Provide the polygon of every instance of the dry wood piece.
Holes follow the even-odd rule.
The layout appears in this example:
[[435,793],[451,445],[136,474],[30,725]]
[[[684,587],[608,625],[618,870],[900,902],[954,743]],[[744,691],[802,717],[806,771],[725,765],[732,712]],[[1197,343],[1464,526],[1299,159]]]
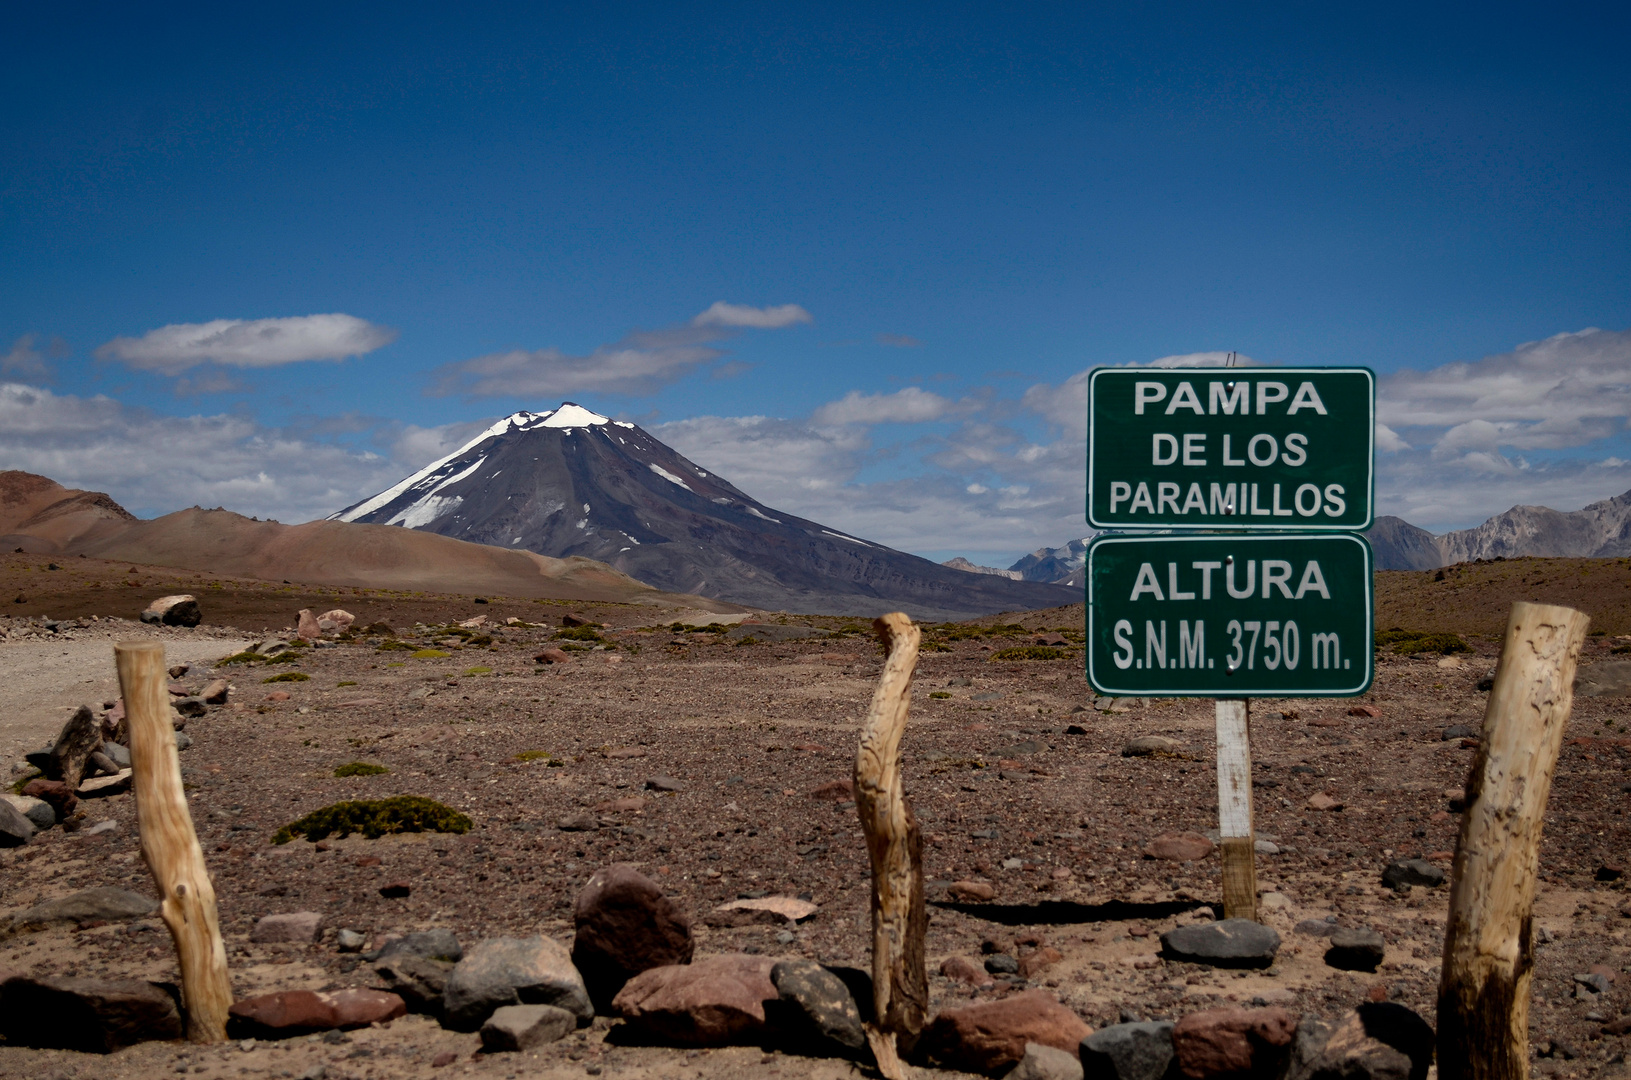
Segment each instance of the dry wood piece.
[[878,618],[873,625],[887,651],[886,662],[862,729],[855,767],[855,799],[872,866],[873,971],[876,1024],[866,1030],[881,1073],[889,1080],[901,1080],[907,1075],[899,1054],[910,1054],[925,1024],[928,1000],[925,943],[927,921],[923,881],[921,833],[904,792],[900,746],[908,711],[911,685],[921,634],[904,613],[893,613]]
[[102,745],[101,727],[89,707],[81,705],[65,725],[52,749],[50,759],[51,767],[46,774],[51,778],[62,780],[70,790],[76,789],[83,777],[88,760]]
[[115,656],[121,689],[128,715],[131,754],[142,852],[158,887],[161,900],[160,913],[173,937],[180,968],[189,1039],[194,1042],[223,1042],[232,996],[214,892],[184,794],[174,736],[162,645],[153,639],[116,643]]
[[1543,819],[1572,702],[1574,677],[1590,618],[1567,607],[1518,602],[1513,605],[1477,751],[1466,787],[1466,805],[1455,859],[1438,1006],[1438,1061],[1441,1080],[1517,1080],[1528,1076],[1528,1018],[1533,958],[1531,923]]
[[1248,708],[1246,699],[1218,699],[1215,703],[1215,718],[1219,799],[1220,855],[1222,866],[1224,917],[1256,920],[1256,887]]

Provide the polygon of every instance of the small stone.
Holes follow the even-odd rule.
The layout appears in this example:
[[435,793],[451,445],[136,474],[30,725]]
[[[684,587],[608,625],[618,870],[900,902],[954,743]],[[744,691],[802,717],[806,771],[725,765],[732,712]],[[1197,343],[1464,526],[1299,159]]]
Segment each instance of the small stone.
[[1174,756],[1182,750],[1182,743],[1167,737],[1150,735],[1135,738],[1126,743],[1121,750],[1121,756],[1127,757]]
[[1297,1029],[1290,1061],[1284,1075],[1296,1079],[1338,1077],[1348,1080],[1415,1080],[1426,1077],[1434,1055],[1435,1037],[1432,1027],[1412,1010],[1397,1003],[1364,1003],[1335,1026],[1312,1016],[1305,1017]]
[[777,963],[771,970],[769,978],[778,991],[781,1005],[777,1028],[789,1032],[795,1041],[808,1048],[854,1054],[865,1051],[867,1042],[859,1009],[850,989],[835,973],[819,964],[806,960],[788,960]]
[[944,960],[940,968],[940,974],[957,982],[976,987],[992,985],[994,980],[981,964],[969,958],[958,956],[953,956]]
[[0,1031],[11,1045],[105,1054],[142,1041],[181,1039],[184,1031],[176,1000],[162,988],[140,980],[108,980],[68,977],[35,977],[15,976],[0,982]]
[[513,1005],[498,1007],[483,1025],[480,1032],[483,1050],[490,1053],[501,1052],[519,1052],[557,1041],[577,1028],[577,1017],[570,1011],[549,1005]]
[[1423,859],[1395,860],[1384,869],[1381,882],[1385,887],[1396,890],[1403,886],[1419,886],[1435,887],[1444,883],[1447,876],[1442,869]]
[[267,694],[265,700],[272,702],[283,702],[291,699],[291,694],[287,691],[278,690]]
[[1054,948],[1042,945],[1019,959],[1017,973],[1023,978],[1029,980],[1033,979],[1046,969],[1063,960],[1063,954]]
[[535,662],[545,664],[564,664],[573,662],[572,655],[558,648],[546,648],[534,657]]
[[1343,809],[1345,804],[1341,801],[1328,793],[1320,792],[1309,797],[1306,804],[1309,809],[1317,811],[1339,811]]
[[985,902],[993,900],[996,894],[994,887],[991,883],[964,880],[954,882],[948,889],[948,893],[955,899],[964,901]]
[[840,779],[827,782],[818,786],[810,792],[810,796],[813,800],[836,802],[850,801],[854,799],[854,787],[853,780],[847,779]]
[[447,977],[454,967],[454,963],[405,954],[380,959],[374,963],[373,970],[387,989],[401,997],[410,1012],[437,1015],[441,1014]]
[[1602,863],[1596,870],[1594,874],[1595,880],[1604,882],[1617,881],[1625,876],[1625,866],[1620,863]]
[[332,992],[286,991],[239,1000],[229,1008],[230,1030],[235,1037],[246,1035],[280,1038],[303,1034],[361,1027],[394,1019],[406,1014],[405,1002],[396,994],[372,989],[346,989]]
[[172,706],[180,715],[189,719],[199,718],[207,714],[207,708],[202,698],[189,696],[179,698],[172,702]]
[[1178,862],[1198,861],[1211,855],[1215,849],[1214,843],[1203,835],[1193,832],[1179,832],[1159,835],[1150,841],[1143,849],[1144,856],[1154,859]]
[[987,972],[994,975],[1005,974],[1017,974],[1019,967],[1018,961],[1014,956],[1002,953],[985,957],[984,966]]
[[308,944],[318,939],[323,916],[319,913],[307,911],[268,915],[258,920],[251,931],[250,940],[255,943],[293,943]]
[[644,782],[644,787],[648,790],[663,792],[679,792],[685,790],[685,784],[680,780],[670,776],[662,775],[648,777]]
[[163,597],[154,600],[140,615],[140,620],[145,623],[187,627],[197,627],[201,621],[201,609],[195,597],[191,595],[183,594]]
[[342,929],[338,931],[336,940],[338,951],[345,953],[353,953],[362,951],[365,946],[367,939],[363,933],[349,929]]
[[945,1066],[994,1075],[1005,1071],[1023,1060],[1027,1043],[1037,1043],[1073,1054],[1092,1030],[1074,1012],[1045,991],[1031,990],[997,1000],[941,1011],[925,1031],[921,1044],[930,1059]]
[[1107,1080],[1164,1080],[1168,1076],[1174,1054],[1172,1033],[1174,1026],[1171,1022],[1133,1021],[1107,1027],[1088,1036],[1080,1045],[1080,1057],[1085,1072],[1090,1076]]
[[599,827],[598,820],[589,814],[575,814],[561,818],[557,823],[557,827],[560,831],[569,832],[579,832],[596,831]]
[[1610,988],[1610,981],[1605,975],[1598,973],[1583,973],[1573,975],[1573,982],[1593,997],[1600,994],[1607,993]]
[[1340,970],[1374,972],[1385,956],[1385,944],[1383,936],[1375,930],[1363,928],[1336,928],[1330,932],[1330,946],[1325,955],[1325,963],[1329,966]]
[[1006,1076],[1006,1080],[1083,1080],[1084,1072],[1082,1063],[1074,1053],[1032,1042],[1026,1044],[1024,1056]]
[[458,1058],[458,1054],[453,1051],[444,1051],[439,1053],[433,1058],[431,1063],[433,1068],[443,1068],[454,1064]]
[[1370,718],[1379,718],[1381,714],[1380,710],[1374,706],[1361,704],[1350,707],[1347,711],[1347,715],[1355,717]]
[[413,932],[389,940],[381,946],[378,956],[381,960],[401,956],[412,956],[455,963],[463,957],[464,951],[454,931],[444,928],[435,928],[430,930]]
[[1441,741],[1452,741],[1465,738],[1477,737],[1479,732],[1468,725],[1460,724],[1446,726],[1441,733]]
[[1267,967],[1272,964],[1280,944],[1279,934],[1271,928],[1251,920],[1235,918],[1216,922],[1180,927],[1161,935],[1162,950],[1168,959],[1228,968],[1250,968]]
[[469,949],[447,978],[444,998],[444,1024],[456,1031],[476,1031],[495,1008],[512,1004],[551,1004],[567,1009],[585,1023],[595,1015],[582,979],[564,947],[549,938],[536,936],[525,938],[487,938]]
[[1254,841],[1254,853],[1260,855],[1268,856],[1277,855],[1282,851],[1278,845],[1271,841],[1258,839]]
[[38,830],[36,824],[21,810],[8,801],[0,802],[0,847],[11,847],[25,845],[32,839]]
[[6,802],[19,811],[40,830],[47,829],[56,824],[57,820],[56,814],[50,804],[41,799],[22,795],[2,794],[0,798],[0,802]]
[[78,797],[64,781],[38,778],[28,782],[21,790],[22,795],[39,799],[49,804],[55,813],[57,820],[62,822],[72,815],[78,804]]
[[1297,1027],[1296,1020],[1286,1010],[1276,1007],[1249,1010],[1235,1007],[1225,1007],[1187,1014],[1175,1024],[1172,1037],[1177,1068],[1187,1077],[1205,1077],[1243,1075],[1275,1075],[1278,1067],[1289,1055]]
[[230,687],[227,679],[214,679],[207,684],[200,696],[203,702],[208,705],[222,705],[227,703]]
[[1293,928],[1295,933],[1319,937],[1329,937],[1334,930],[1338,929],[1337,924],[1321,919],[1305,919],[1297,923]]
[[67,897],[42,902],[14,914],[0,926],[0,934],[68,922],[119,921],[150,916],[159,910],[158,900],[117,887],[102,886],[75,893]]
[[412,888],[411,883],[404,881],[395,881],[380,886],[378,890],[380,896],[389,899],[397,899],[406,898],[411,895]]
[[780,993],[769,976],[776,963],[771,958],[738,954],[725,954],[703,958],[686,965],[667,965],[642,972],[627,983],[613,1001],[613,1010],[627,1019],[631,1026],[653,1036],[685,1046],[719,1046],[761,1037],[767,1032],[765,1004],[780,999]]

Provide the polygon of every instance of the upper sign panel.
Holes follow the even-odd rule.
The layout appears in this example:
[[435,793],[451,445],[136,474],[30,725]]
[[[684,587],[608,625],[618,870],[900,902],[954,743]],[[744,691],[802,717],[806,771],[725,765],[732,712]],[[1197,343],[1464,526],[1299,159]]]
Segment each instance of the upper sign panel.
[[1312,530],[1363,531],[1373,524],[1375,381],[1372,371],[1362,368],[1139,369],[1099,368],[1090,375],[1087,521],[1099,529]]

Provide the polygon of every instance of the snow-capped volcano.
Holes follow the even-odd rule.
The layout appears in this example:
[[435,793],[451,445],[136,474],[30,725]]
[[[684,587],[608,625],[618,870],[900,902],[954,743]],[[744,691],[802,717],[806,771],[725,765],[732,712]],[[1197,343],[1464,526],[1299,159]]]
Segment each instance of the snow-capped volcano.
[[554,557],[581,556],[599,560],[661,589],[688,592],[773,609],[872,615],[897,608],[920,618],[951,618],[1072,603],[1081,599],[1075,590],[965,573],[767,507],[680,455],[633,423],[616,421],[569,402],[545,413],[519,412],[499,421],[464,446],[380,493],[331,516],[334,520],[397,525],[495,546],[523,549]]

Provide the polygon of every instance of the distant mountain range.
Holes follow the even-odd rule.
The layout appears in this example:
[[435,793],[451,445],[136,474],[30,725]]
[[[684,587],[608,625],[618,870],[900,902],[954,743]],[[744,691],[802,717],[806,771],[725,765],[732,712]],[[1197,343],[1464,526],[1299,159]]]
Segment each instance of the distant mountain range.
[[1040,581],[962,572],[766,506],[690,461],[633,423],[615,421],[569,402],[545,413],[517,412],[494,425],[466,445],[379,493],[331,516],[334,521],[398,526],[558,558],[579,556],[597,560],[658,588],[776,610],[872,616],[897,609],[921,619],[950,619],[1063,605],[1079,601],[1079,592]]
[[[1500,557],[1631,557],[1631,491],[1570,512],[1561,512],[1544,507],[1516,506],[1475,527],[1437,536],[1396,516],[1379,517],[1366,535],[1372,545],[1378,570],[1429,570],[1456,563]],[[962,558],[943,564],[977,572],[1082,587],[1087,538],[1053,549],[1041,549],[1019,560],[1007,570],[976,566]]]

